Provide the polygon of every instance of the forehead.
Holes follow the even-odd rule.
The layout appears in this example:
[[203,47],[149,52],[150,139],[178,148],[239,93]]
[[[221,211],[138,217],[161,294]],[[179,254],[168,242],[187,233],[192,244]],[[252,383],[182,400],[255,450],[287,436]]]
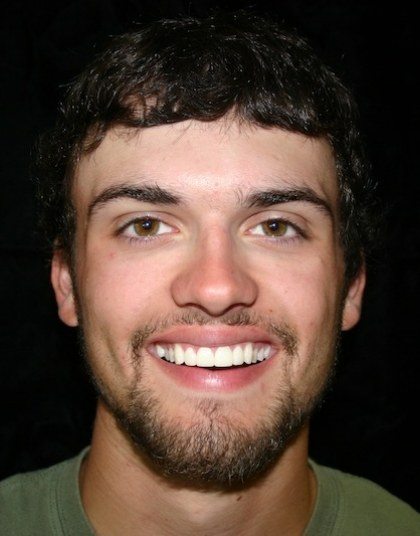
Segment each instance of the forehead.
[[138,130],[121,128],[109,130],[96,151],[82,157],[77,167],[73,187],[73,194],[76,204],[88,202],[105,189],[123,184],[153,183],[162,186],[166,186],[191,196],[199,195],[208,200],[210,195],[212,199],[218,198],[224,202],[232,195],[258,188],[295,187],[311,188],[335,205],[338,191],[335,162],[330,145],[326,140],[310,138],[303,135],[276,128],[263,128],[225,120],[206,123],[190,121]]

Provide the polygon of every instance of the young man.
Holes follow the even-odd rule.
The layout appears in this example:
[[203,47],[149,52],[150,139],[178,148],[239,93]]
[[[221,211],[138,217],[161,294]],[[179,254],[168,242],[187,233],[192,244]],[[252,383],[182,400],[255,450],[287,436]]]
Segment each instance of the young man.
[[372,483],[308,462],[308,420],[331,376],[340,331],[352,328],[359,318],[365,279],[364,262],[375,232],[370,205],[372,188],[355,124],[355,106],[349,93],[301,39],[265,21],[244,15],[206,19],[161,22],[117,39],[72,86],[55,130],[41,142],[39,165],[46,224],[53,249],[51,276],[61,320],[79,328],[86,358],[99,398],[91,446],[76,458],[43,471],[14,477],[1,484],[1,534],[197,535],[410,534],[420,532],[419,514]]

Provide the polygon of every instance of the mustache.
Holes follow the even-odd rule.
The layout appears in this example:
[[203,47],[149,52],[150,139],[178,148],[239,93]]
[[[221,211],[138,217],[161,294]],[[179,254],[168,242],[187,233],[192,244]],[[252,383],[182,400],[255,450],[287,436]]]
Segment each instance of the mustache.
[[294,357],[297,353],[298,339],[296,332],[290,325],[285,322],[274,322],[272,318],[245,311],[236,311],[228,312],[222,316],[214,318],[199,310],[190,310],[177,315],[171,315],[159,318],[141,327],[134,332],[131,343],[134,355],[138,356],[148,338],[154,334],[175,326],[208,326],[212,325],[221,326],[258,326],[276,338],[280,340],[284,349],[286,354],[290,357]]

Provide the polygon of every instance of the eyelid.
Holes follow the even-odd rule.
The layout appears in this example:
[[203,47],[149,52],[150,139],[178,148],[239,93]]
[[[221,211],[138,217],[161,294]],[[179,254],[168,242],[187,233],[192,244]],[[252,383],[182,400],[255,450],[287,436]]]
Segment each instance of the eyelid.
[[[273,219],[266,220],[255,225],[249,230],[251,231],[257,229],[258,227],[262,227],[264,223],[271,222],[275,221],[281,223],[286,224],[287,228],[285,235],[276,236],[275,234],[271,235],[263,232],[249,232],[254,236],[264,236],[270,238],[281,240],[286,240],[291,238],[295,238],[303,235],[300,231],[296,226],[289,222],[282,219],[277,218]],[[292,237],[288,236],[290,233],[290,229],[294,235]]]
[[297,238],[308,238],[308,233],[305,229],[303,225],[296,223],[294,218],[287,215],[279,214],[275,214],[271,213],[267,213],[259,214],[259,219],[251,218],[251,224],[248,224],[246,233],[255,236],[263,236],[263,233],[260,234],[249,232],[253,229],[268,222],[273,221],[277,221],[285,224],[289,226],[295,232],[295,236],[291,237],[278,237],[266,235],[266,238],[270,238],[274,240],[284,240],[282,241],[291,240]]
[[[153,239],[163,235],[171,234],[176,228],[172,225],[166,222],[162,217],[148,213],[140,215],[132,216],[122,223],[118,227],[115,234],[118,236],[124,236],[129,239],[136,240],[145,241]],[[148,236],[146,235],[144,236],[138,235],[134,232],[130,235],[127,231],[131,226],[138,222],[144,220],[151,220],[157,222],[162,226],[168,227],[169,231],[161,232],[157,234]]]

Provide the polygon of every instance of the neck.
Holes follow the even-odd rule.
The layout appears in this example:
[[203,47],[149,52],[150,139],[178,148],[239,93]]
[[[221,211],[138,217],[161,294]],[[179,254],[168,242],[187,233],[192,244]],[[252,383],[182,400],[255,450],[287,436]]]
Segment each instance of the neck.
[[118,427],[109,411],[100,403],[98,408],[90,452],[82,467],[80,478],[82,499],[87,516],[96,532],[102,536],[125,535],[194,535],[198,533],[214,536],[247,536],[284,534],[289,536],[301,534],[309,520],[315,500],[316,490],[315,479],[307,463],[308,426],[302,429],[280,458],[264,477],[251,485],[235,491],[207,491],[194,489],[170,482],[155,472],[148,461],[136,450]]

